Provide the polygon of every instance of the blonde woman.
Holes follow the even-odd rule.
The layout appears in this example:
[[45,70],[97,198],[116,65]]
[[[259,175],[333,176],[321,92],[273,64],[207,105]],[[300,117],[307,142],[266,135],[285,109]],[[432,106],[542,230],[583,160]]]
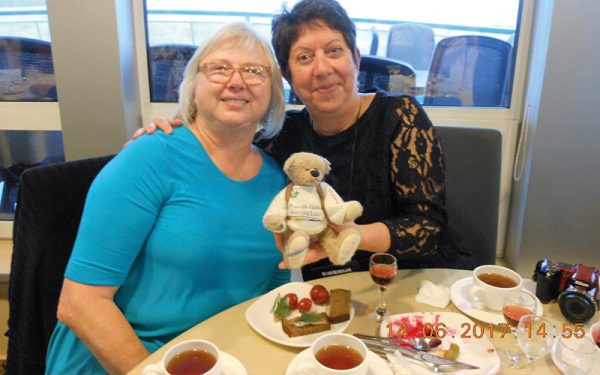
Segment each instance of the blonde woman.
[[262,215],[285,181],[279,165],[252,144],[257,128],[262,127],[269,137],[277,133],[283,121],[284,108],[281,76],[269,45],[246,24],[230,24],[222,28],[196,52],[187,66],[181,87],[177,117],[184,120],[185,126],[176,129],[173,135],[144,136],[116,156],[97,177],[90,190],[76,242],[66,272],[58,309],[58,323],[51,339],[47,356],[47,374],[67,374],[125,373],[162,345],[199,322],[231,306],[261,294],[290,280],[289,271],[277,269],[281,256],[270,233],[262,227]]

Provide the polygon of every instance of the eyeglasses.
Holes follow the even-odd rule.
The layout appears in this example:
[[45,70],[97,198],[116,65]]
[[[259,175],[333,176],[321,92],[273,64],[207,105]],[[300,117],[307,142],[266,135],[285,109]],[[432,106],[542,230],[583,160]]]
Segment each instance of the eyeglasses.
[[200,66],[199,70],[208,76],[208,79],[215,83],[228,83],[235,72],[239,72],[242,78],[247,85],[258,85],[264,82],[270,71],[269,67],[257,64],[249,64],[236,68],[227,63],[205,63]]

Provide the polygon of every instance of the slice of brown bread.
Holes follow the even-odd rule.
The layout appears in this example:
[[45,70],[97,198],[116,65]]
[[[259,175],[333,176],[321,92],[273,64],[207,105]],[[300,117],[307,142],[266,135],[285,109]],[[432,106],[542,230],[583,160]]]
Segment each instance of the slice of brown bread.
[[339,323],[350,319],[351,301],[351,291],[343,289],[334,289],[330,291],[330,298],[329,319],[332,324]]
[[301,319],[299,317],[282,320],[282,328],[285,333],[290,337],[302,336],[314,333],[325,331],[330,329],[331,327],[328,316],[324,311],[318,314],[320,319],[318,322],[303,326],[297,326],[293,324]]

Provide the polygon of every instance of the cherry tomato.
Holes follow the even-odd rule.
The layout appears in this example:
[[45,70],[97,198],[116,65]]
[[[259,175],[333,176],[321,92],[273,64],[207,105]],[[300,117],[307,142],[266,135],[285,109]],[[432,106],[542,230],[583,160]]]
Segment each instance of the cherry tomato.
[[287,297],[287,301],[290,308],[291,309],[293,310],[297,308],[298,302],[298,296],[294,293],[289,293],[284,296],[286,299]]
[[325,287],[319,284],[312,286],[310,293],[310,296],[313,301],[318,305],[322,305],[328,303],[329,299],[329,293]]
[[302,298],[302,299],[298,301],[297,307],[299,312],[304,313],[305,313],[311,310],[312,306],[312,301],[308,298]]

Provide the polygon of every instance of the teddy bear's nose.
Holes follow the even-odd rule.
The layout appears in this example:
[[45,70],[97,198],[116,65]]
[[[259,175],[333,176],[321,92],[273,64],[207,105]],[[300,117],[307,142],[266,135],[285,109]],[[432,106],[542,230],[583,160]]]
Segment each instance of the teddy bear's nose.
[[314,177],[318,177],[320,174],[320,172],[316,169],[314,169],[310,171],[310,174]]

